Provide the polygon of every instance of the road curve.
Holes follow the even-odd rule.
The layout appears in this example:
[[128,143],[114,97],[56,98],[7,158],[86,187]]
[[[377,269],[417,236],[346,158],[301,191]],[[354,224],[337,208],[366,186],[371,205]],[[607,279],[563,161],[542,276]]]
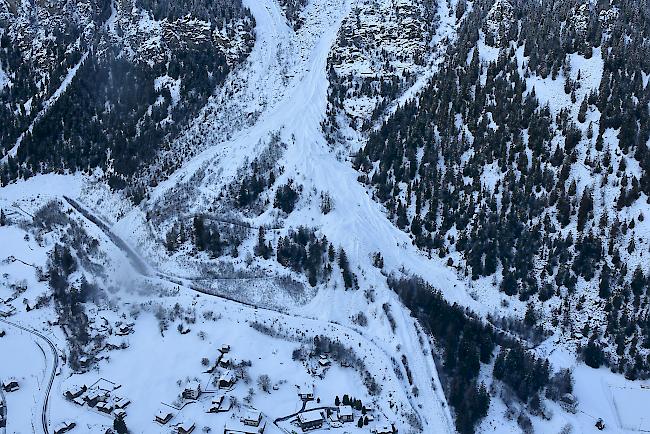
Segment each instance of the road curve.
[[57,368],[58,368],[59,358],[56,348],[50,339],[41,333],[33,329],[28,328],[1,318],[0,317],[0,322],[27,332],[41,339],[46,342],[52,352],[53,362],[52,370],[50,376],[45,392],[42,410],[41,421],[44,434],[49,434],[48,420],[47,415],[47,409],[49,401],[49,397],[56,374]]

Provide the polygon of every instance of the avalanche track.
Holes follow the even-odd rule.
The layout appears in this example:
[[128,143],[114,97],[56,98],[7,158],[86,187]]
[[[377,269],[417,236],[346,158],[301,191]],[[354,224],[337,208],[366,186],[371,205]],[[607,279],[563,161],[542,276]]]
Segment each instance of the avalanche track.
[[[278,183],[290,178],[303,185],[305,191],[322,191],[330,193],[335,205],[332,212],[323,216],[316,203],[303,204],[287,218],[284,227],[297,227],[305,224],[320,228],[330,241],[345,248],[352,263],[364,270],[366,282],[376,288],[381,288],[381,299],[395,306],[402,306],[387,288],[385,277],[371,265],[373,252],[383,252],[386,271],[404,271],[420,275],[442,290],[450,300],[481,309],[464,290],[465,284],[442,264],[426,257],[413,246],[410,239],[387,219],[384,209],[372,200],[365,188],[357,182],[357,174],[346,160],[328,145],[322,132],[321,123],[325,118],[328,91],[327,60],[343,20],[353,7],[354,0],[311,0],[303,13],[305,22],[298,32],[291,30],[276,0],[244,0],[256,19],[256,44],[245,66],[234,73],[220,95],[214,98],[187,134],[202,138],[199,142],[207,143],[207,148],[189,161],[151,193],[146,207],[163,206],[168,194],[181,184],[193,190],[193,208],[215,202],[221,188],[236,177],[238,169],[259,153],[271,134],[278,133],[288,146],[281,161],[285,171]],[[419,396],[412,395],[408,383],[403,387],[426,432],[454,432],[453,422],[440,387],[436,368],[430,353],[424,355],[413,319],[400,307],[395,335],[378,330],[370,340],[385,355],[394,354],[397,346],[407,355]],[[309,315],[331,324],[340,310],[345,311],[348,306],[337,306],[325,295],[318,296],[305,308]],[[136,211],[117,223],[114,229],[125,238],[140,238],[140,245],[152,244],[141,235],[148,232],[143,221],[139,231],[133,225],[140,217]],[[239,113],[241,117],[256,112],[251,123],[232,118],[232,113]],[[154,247],[145,253],[158,257]],[[449,34],[449,26],[442,30]],[[226,134],[224,124],[230,128]]]
[[[341,152],[330,148],[323,134],[321,124],[325,118],[328,91],[327,60],[343,20],[352,10],[355,0],[310,0],[303,13],[305,23],[297,33],[290,27],[276,0],[243,0],[256,19],[256,43],[245,65],[234,72],[179,141],[179,149],[183,149],[183,143],[202,143],[198,153],[192,152],[182,167],[154,189],[142,206],[118,218],[110,231],[140,248],[157,277],[168,282],[173,274],[164,265],[168,258],[161,258],[161,245],[151,236],[160,238],[143,218],[142,209],[164,208],[166,200],[181,186],[189,190],[190,210],[205,212],[205,205],[218,200],[221,189],[238,176],[238,169],[260,153],[272,134],[278,134],[287,146],[280,163],[285,169],[278,183],[292,179],[303,186],[305,192],[327,192],[333,200],[334,209],[325,216],[320,211],[318,201],[302,201],[283,223],[285,228],[307,225],[318,228],[332,243],[345,249],[352,264],[362,271],[364,284],[378,291],[378,304],[387,303],[394,307],[395,331],[367,329],[361,334],[348,327],[337,325],[341,320],[341,312],[350,312],[352,301],[343,298],[333,301],[330,293],[319,294],[298,312],[290,312],[292,317],[323,329],[342,330],[374,350],[372,354],[390,366],[392,356],[399,357],[396,348],[408,357],[414,385],[398,381],[410,408],[416,413],[426,433],[454,433],[453,422],[440,385],[436,368],[427,343],[423,349],[418,336],[417,325],[387,286],[385,276],[371,264],[373,252],[382,252],[386,272],[419,274],[442,291],[448,299],[484,313],[485,308],[474,301],[466,292],[466,285],[452,271],[435,259],[428,258],[413,246],[408,236],[393,225],[382,207],[372,200],[364,186],[357,182],[357,174]],[[453,37],[453,27],[441,26],[438,42]],[[255,224],[270,224],[263,214]],[[354,309],[368,309],[367,304],[356,304]],[[268,315],[287,315],[278,311]],[[447,14],[446,8],[441,8],[441,15]],[[412,386],[420,392],[413,393]]]

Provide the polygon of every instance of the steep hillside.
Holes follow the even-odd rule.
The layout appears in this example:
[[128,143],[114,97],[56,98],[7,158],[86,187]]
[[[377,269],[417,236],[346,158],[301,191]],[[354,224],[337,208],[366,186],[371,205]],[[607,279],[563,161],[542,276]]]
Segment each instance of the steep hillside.
[[[457,43],[451,47],[442,66],[420,97],[406,104],[372,134],[355,161],[362,182],[367,183],[377,201],[383,203],[395,224],[411,235],[413,243],[430,255],[437,255],[463,275],[471,277],[478,300],[517,298],[528,305],[527,321],[534,325],[540,320],[548,330],[576,339],[587,364],[597,367],[604,363],[632,379],[650,376],[650,338],[647,283],[648,267],[648,163],[649,115],[648,62],[650,9],[635,2],[617,2],[617,6],[576,2],[514,2],[509,1],[459,3],[457,14],[465,16]],[[506,297],[500,296],[490,289],[494,282]]]
[[2,184],[40,172],[102,169],[110,185],[118,190],[129,186],[129,193],[137,199],[143,194],[142,185],[132,183],[135,174],[154,161],[158,152],[169,144],[206,103],[216,87],[222,84],[229,72],[245,59],[253,44],[254,20],[240,2],[211,2],[206,4],[175,2],[104,2],[96,3],[27,3],[15,8],[5,2],[0,21],[2,40],[0,64],[6,78],[0,91],[3,122],[1,132]]

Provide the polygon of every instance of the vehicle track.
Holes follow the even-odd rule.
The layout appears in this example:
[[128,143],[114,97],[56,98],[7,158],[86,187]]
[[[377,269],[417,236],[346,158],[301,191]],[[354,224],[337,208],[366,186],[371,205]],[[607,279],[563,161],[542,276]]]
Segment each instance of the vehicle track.
[[41,333],[35,330],[12,322],[5,319],[0,318],[0,322],[1,322],[29,333],[45,341],[49,347],[52,353],[52,357],[53,361],[51,374],[46,388],[43,402],[41,420],[43,431],[45,434],[49,434],[47,411],[49,401],[49,397],[56,374],[59,361],[59,355],[52,341],[47,337]]

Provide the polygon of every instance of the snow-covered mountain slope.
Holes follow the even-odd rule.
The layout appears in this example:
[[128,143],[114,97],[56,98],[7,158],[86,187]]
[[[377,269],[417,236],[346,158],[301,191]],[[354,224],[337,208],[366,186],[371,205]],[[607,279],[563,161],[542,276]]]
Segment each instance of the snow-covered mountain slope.
[[[194,423],[196,429],[222,431],[253,407],[261,411],[267,433],[300,431],[298,413],[322,406],[324,430],[362,434],[389,425],[388,432],[590,432],[599,416],[610,429],[631,433],[642,421],[633,402],[645,393],[639,382],[581,364],[584,351],[600,354],[587,334],[607,321],[607,308],[584,278],[569,291],[558,283],[545,301],[520,280],[514,294],[504,286],[506,270],[519,278],[532,269],[550,282],[559,278],[539,261],[574,247],[555,244],[536,256],[527,256],[546,220],[536,214],[527,233],[507,225],[495,232],[480,219],[507,203],[526,204],[546,191],[527,182],[554,149],[558,154],[572,119],[586,137],[591,121],[598,129],[598,111],[589,100],[608,74],[604,49],[579,47],[562,61],[555,52],[530,53],[534,39],[518,21],[527,9],[517,2],[314,0],[305,1],[245,0],[220,26],[198,3],[110,3],[98,50],[117,43],[124,58],[152,64],[156,74],[146,76],[158,96],[146,112],[158,126],[135,122],[140,139],[128,143],[149,145],[142,136],[174,123],[174,132],[151,148],[110,147],[104,159],[88,163],[80,150],[76,174],[36,175],[0,188],[1,236],[11,241],[0,249],[0,297],[9,316],[7,348],[27,354],[44,342],[35,334],[18,340],[14,323],[42,333],[53,342],[60,370],[47,352],[42,364],[20,366],[0,360],[0,378],[18,375],[22,390],[7,396],[9,428],[20,431],[11,408],[33,406],[30,424],[47,429],[64,419],[75,420],[82,431],[99,432],[111,428],[115,409],[106,417],[83,393],[83,407],[62,396],[67,389],[99,382],[110,405],[127,396],[131,401],[123,419],[131,432],[165,432],[181,422]],[[604,207],[614,213],[617,191],[588,169],[596,138],[574,143],[575,161],[560,170],[550,161],[542,180],[567,170],[566,190],[590,191],[605,204],[586,211],[590,222],[598,220]],[[608,24],[596,7],[572,9],[564,4],[554,13],[576,15],[563,30],[592,42],[594,20]],[[513,248],[519,257],[466,246],[484,229],[489,237],[517,236]],[[642,174],[642,164],[612,148],[609,163],[628,175]],[[194,46],[211,42],[226,64],[203,63]],[[65,85],[51,105],[68,110],[60,116],[65,127],[71,121],[71,94]],[[539,237],[570,236],[586,217],[572,216],[569,206],[568,224]],[[56,370],[51,393],[40,386],[38,403],[27,402],[36,386],[30,377],[48,378]],[[354,422],[343,423],[330,415],[341,402],[352,402]],[[234,407],[223,413],[207,412],[219,392],[228,394]],[[315,385],[315,402],[302,403],[295,391],[307,383]],[[127,88],[100,112],[107,116],[131,94]],[[198,400],[182,396],[183,389],[196,381],[203,390]],[[643,203],[615,210],[621,219],[644,211]],[[223,343],[231,344],[232,363],[216,361]],[[152,420],[158,409],[172,411],[172,421],[161,424]],[[7,171],[26,177],[25,167],[11,157]],[[39,163],[38,153],[20,145],[15,152]],[[197,60],[201,77],[221,74],[217,81],[192,80]],[[525,184],[525,194],[503,191],[519,181]],[[630,253],[630,264],[646,267],[643,255]],[[641,324],[647,304],[640,296],[636,320]],[[603,140],[614,147],[614,130],[603,129]],[[642,218],[626,231],[644,234]],[[131,160],[128,177],[114,164]],[[561,211],[549,205],[545,214],[555,220]],[[203,90],[198,101],[188,82]],[[126,132],[110,127],[111,139]],[[577,253],[583,252],[583,237],[577,238]],[[473,86],[461,86],[468,75]]]

